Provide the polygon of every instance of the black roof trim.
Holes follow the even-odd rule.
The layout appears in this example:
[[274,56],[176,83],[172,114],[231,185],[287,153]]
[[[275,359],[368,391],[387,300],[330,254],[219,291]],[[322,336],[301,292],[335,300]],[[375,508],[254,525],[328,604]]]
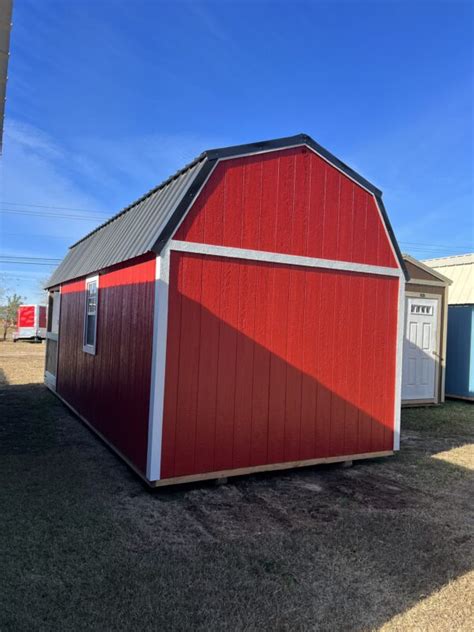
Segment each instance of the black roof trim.
[[406,264],[404,260],[388,216],[381,195],[376,197],[377,201],[385,223],[387,230],[396,254],[401,268],[404,274],[406,282],[410,280],[410,276],[407,269]]
[[330,152],[313,140],[309,135],[303,133],[298,135],[276,139],[210,150],[205,151],[203,154],[212,159],[220,159],[234,157],[242,155],[282,149],[295,146],[306,145],[314,150],[324,158],[362,186],[376,195],[382,195],[382,191],[351,168],[340,160]]
[[191,204],[215,166],[217,159],[213,158],[211,159],[208,158],[198,174],[193,181],[188,190],[168,221],[152,248],[155,253],[159,254],[173,234],[182,219],[185,215]]

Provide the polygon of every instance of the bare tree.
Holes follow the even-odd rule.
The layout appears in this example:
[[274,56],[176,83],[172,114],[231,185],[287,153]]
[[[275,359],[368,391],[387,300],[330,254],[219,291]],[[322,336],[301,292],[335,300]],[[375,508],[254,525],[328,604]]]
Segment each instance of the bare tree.
[[4,300],[6,304],[0,305],[0,325],[3,330],[3,341],[5,341],[7,336],[8,330],[12,327],[16,325],[18,308],[22,305],[25,298],[15,293],[12,295],[6,296]]
[[41,305],[47,305],[48,303],[48,291],[44,289],[49,279],[49,277],[43,277],[45,278],[40,278],[37,285],[37,291],[38,303]]

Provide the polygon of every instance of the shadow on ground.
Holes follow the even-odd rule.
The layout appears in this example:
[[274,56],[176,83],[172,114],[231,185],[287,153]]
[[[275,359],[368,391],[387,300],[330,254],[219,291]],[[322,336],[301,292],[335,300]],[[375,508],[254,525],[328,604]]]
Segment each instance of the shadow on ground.
[[149,492],[130,470],[41,385],[4,386],[0,391],[0,476],[2,587],[0,594],[0,630],[138,629],[143,630],[365,630],[377,628],[472,568],[472,471],[431,457],[436,453],[472,443],[472,406],[449,403],[444,408],[406,411],[402,452],[395,457],[358,463],[351,469],[322,467],[239,478],[220,488],[209,483]]

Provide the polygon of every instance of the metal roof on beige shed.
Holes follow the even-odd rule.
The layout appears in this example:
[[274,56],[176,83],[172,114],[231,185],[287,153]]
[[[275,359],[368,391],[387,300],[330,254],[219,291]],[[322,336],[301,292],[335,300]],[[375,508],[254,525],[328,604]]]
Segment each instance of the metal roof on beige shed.
[[432,268],[446,277],[452,280],[452,284],[449,289],[448,304],[474,304],[474,253],[458,255],[447,257],[423,260],[423,263]]

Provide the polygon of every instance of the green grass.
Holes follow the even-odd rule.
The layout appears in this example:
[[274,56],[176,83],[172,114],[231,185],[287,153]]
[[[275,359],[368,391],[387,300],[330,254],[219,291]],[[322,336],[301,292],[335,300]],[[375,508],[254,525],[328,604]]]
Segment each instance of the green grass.
[[[64,630],[374,630],[473,568],[472,471],[431,458],[437,452],[472,441],[472,406],[453,402],[442,408],[403,410],[402,452],[394,457],[358,463],[351,469],[324,467],[232,479],[227,485],[217,487],[210,483],[153,491],[147,490],[134,474],[41,385],[5,386],[0,392],[0,560],[0,631]],[[457,617],[466,603],[466,595],[455,593],[447,605]],[[396,629],[411,629],[409,617]]]
[[451,400],[447,400],[443,405],[423,408],[407,408],[402,410],[402,425],[403,429],[427,432],[438,435],[467,435],[472,437],[474,426],[474,403]]

